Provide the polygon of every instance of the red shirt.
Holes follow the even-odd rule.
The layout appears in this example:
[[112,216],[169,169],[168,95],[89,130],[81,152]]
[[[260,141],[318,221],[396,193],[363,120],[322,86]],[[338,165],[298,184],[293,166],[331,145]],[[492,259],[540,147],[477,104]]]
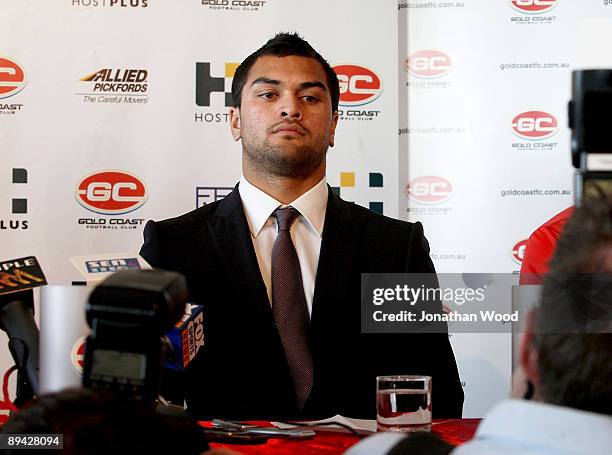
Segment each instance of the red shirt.
[[521,266],[519,284],[542,284],[544,276],[549,270],[548,263],[555,249],[557,241],[567,220],[571,217],[575,207],[570,206],[546,222],[532,233],[527,242]]

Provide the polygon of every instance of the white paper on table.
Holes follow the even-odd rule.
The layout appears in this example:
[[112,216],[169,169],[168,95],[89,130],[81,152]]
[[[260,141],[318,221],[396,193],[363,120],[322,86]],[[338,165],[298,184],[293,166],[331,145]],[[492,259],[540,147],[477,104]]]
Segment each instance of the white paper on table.
[[[350,418],[339,415],[335,415],[335,416],[322,420],[303,422],[308,424],[308,426],[316,427],[323,424],[336,423],[342,424],[361,433],[375,433],[377,428],[376,420],[358,419]],[[273,425],[282,429],[295,428],[297,426],[280,422],[272,422]],[[326,425],[319,428],[323,430],[328,429],[343,429],[338,425]]]

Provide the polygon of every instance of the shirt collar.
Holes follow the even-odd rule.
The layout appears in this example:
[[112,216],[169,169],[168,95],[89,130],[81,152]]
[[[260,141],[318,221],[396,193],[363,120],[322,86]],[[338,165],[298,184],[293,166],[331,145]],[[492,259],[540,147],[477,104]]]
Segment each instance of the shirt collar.
[[[277,208],[285,205],[252,184],[243,176],[240,181],[239,188],[239,192],[245,212],[250,232],[253,237],[257,237],[270,216]],[[328,197],[328,191],[325,178],[295,200],[287,205],[290,205],[299,211],[309,226],[318,237],[322,236]]]
[[588,453],[606,453],[612,446],[612,433],[610,429],[612,425],[612,418],[606,415],[583,411],[576,409],[537,402],[521,400],[504,400],[491,410],[480,425],[476,435],[476,440],[500,439],[518,441],[543,447],[552,447],[563,448],[571,453],[582,453],[588,447]]

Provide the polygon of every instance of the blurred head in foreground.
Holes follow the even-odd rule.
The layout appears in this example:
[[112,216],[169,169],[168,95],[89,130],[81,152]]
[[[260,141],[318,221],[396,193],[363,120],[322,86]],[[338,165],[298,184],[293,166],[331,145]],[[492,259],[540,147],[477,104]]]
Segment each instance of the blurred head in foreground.
[[[201,431],[195,422],[182,418],[158,414],[151,408],[134,401],[84,389],[70,389],[65,391],[42,396],[28,404],[10,418],[2,428],[2,434],[63,434],[63,452],[52,451],[56,453],[92,455],[151,453],[201,454],[208,446]],[[4,453],[23,455],[25,450],[9,450]],[[41,453],[38,449],[32,453]]]
[[534,398],[544,402],[602,414],[612,415],[612,240],[612,198],[603,195],[598,198],[586,201],[575,212],[566,226],[550,264],[550,272],[543,285],[541,304],[535,312],[521,350],[521,362],[527,376],[534,386]]

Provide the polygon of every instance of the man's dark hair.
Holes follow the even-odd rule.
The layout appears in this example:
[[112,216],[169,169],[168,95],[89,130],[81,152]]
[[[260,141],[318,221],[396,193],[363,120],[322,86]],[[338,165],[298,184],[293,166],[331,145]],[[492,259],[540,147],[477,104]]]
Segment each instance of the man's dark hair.
[[[98,455],[133,453],[174,453],[198,455],[208,448],[204,435],[195,422],[187,418],[159,414],[154,409],[139,402],[121,397],[85,389],[68,389],[61,392],[44,395],[27,404],[4,424],[1,430],[1,434],[63,434],[63,454],[76,455]],[[2,453],[20,455],[30,452],[21,450],[10,450]],[[47,453],[36,450],[32,453]]]
[[332,112],[338,111],[339,95],[339,82],[336,74],[327,61],[305,40],[296,33],[278,33],[260,48],[245,59],[236,69],[232,83],[232,97],[234,107],[240,108],[241,104],[241,94],[251,68],[259,57],[266,56],[284,57],[291,56],[297,56],[313,58],[319,62],[325,71],[327,79],[327,85],[330,93],[332,108]]
[[[556,250],[550,264],[550,271],[544,282],[541,302],[536,314],[533,345],[538,354],[539,390],[543,400],[550,403],[598,413],[612,415],[612,334],[609,329],[612,291],[612,240],[612,198],[603,196],[598,199],[587,201],[573,213],[558,241]],[[588,314],[599,316],[606,327],[598,332],[586,329],[584,324],[592,323],[590,315],[581,323],[580,319]],[[556,324],[564,324],[570,321],[576,325],[568,330],[566,324],[562,330],[555,329]]]

